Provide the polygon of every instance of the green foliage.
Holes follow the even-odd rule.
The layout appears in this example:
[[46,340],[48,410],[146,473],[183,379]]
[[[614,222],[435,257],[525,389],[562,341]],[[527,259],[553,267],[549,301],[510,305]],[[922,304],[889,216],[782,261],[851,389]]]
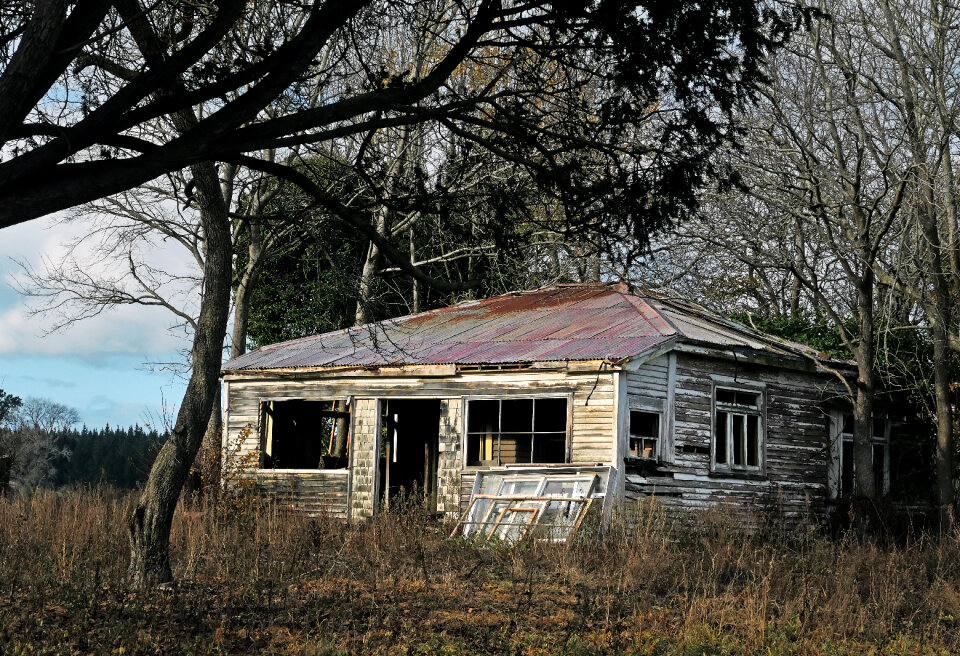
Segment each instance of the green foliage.
[[358,269],[361,247],[357,239],[348,233],[332,229],[322,238],[305,242],[293,250],[267,259],[251,297],[248,333],[248,342],[255,347],[338,329],[352,324],[357,294],[355,277],[350,274]]
[[[782,316],[766,317],[756,314],[743,312],[731,314],[731,319],[764,333],[810,346],[833,358],[852,359],[853,355],[844,344],[838,328],[831,323],[816,319],[802,313],[797,316]],[[856,332],[856,321],[850,318],[846,324],[847,331]]]
[[22,400],[18,397],[7,393],[4,390],[0,389],[0,424],[7,420],[22,404]]

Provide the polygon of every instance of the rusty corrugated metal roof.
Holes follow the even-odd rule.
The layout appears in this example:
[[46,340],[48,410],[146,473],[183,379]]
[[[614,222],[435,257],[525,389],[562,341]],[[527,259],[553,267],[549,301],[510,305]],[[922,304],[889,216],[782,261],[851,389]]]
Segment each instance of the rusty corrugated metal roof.
[[296,368],[404,365],[417,364],[500,364],[544,361],[617,360],[638,355],[672,339],[688,337],[694,341],[772,350],[782,353],[790,352],[772,347],[770,343],[718,321],[711,321],[662,299],[634,294],[623,284],[598,284],[594,285],[567,285],[467,302],[445,308],[263,347],[223,364],[223,371]]

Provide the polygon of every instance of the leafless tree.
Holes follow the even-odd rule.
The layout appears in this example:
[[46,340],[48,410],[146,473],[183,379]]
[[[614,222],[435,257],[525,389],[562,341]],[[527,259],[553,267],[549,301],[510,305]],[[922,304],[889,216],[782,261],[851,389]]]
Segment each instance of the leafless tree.
[[[26,399],[0,422],[0,460],[6,461],[6,482],[16,490],[25,493],[32,492],[50,480],[56,472],[54,463],[57,458],[69,456],[69,452],[57,443],[57,434],[80,422],[80,415],[74,408],[46,399],[32,397]],[[4,481],[0,481],[0,493],[6,489]]]

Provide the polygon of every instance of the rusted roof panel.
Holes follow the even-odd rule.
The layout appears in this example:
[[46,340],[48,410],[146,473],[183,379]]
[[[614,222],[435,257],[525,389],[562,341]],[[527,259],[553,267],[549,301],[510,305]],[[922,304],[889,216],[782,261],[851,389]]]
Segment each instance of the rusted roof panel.
[[716,343],[721,346],[742,346],[787,352],[749,331],[734,330],[732,323],[715,320],[660,298],[644,298],[631,292],[625,285],[593,285],[561,286],[464,303],[437,310],[263,347],[225,363],[224,371],[269,369],[420,364],[500,364],[542,361],[615,360],[636,356],[676,337]]

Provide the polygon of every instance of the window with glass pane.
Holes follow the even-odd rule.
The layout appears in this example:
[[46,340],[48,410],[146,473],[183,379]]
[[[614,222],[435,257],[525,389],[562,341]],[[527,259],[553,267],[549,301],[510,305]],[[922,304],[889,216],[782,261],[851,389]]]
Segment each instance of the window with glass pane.
[[[889,487],[889,420],[884,417],[875,417],[871,423],[871,450],[873,469],[874,485],[878,494],[885,494]],[[841,429],[842,446],[840,454],[841,462],[840,495],[847,496],[853,494],[855,485],[854,440],[854,420],[852,414],[844,414]]]
[[467,401],[467,465],[472,466],[488,466],[523,463],[562,463],[566,461],[567,415],[567,398],[525,398],[521,399],[472,399]]
[[658,445],[660,434],[661,417],[659,413],[639,410],[630,410],[630,455],[641,458],[654,459],[658,457]]
[[715,420],[713,440],[714,470],[758,470],[762,467],[763,445],[762,414],[762,393],[757,391],[732,389],[717,387],[715,391]]

